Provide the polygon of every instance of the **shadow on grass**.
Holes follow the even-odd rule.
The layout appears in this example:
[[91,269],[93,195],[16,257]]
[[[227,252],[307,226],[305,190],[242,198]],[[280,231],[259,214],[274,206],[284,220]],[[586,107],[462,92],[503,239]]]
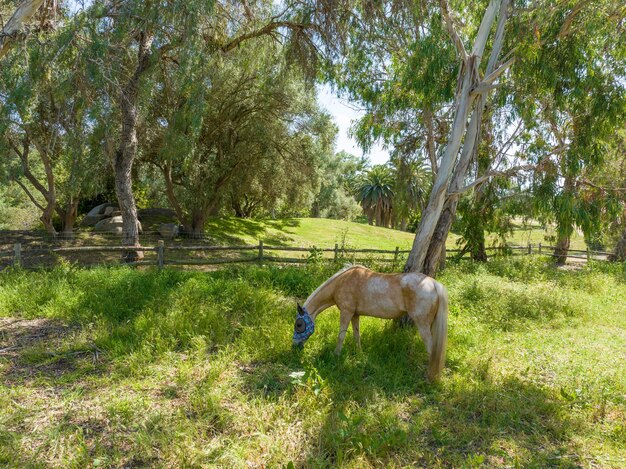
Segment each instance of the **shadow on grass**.
[[[285,246],[293,239],[289,237],[289,233],[285,231],[289,228],[294,228],[299,226],[300,222],[295,219],[260,220],[237,218],[215,218],[208,221],[206,229],[209,236],[219,242],[230,244],[246,244],[245,237],[252,238],[256,241],[262,238],[265,244]],[[269,227],[280,232],[271,235],[267,233]]]
[[58,320],[48,319],[38,319],[0,318],[0,329],[2,333],[0,339],[0,362],[3,366],[0,375],[4,383],[10,385],[34,379],[57,380],[70,380],[74,377],[90,374],[98,374],[104,371],[103,364],[98,349],[83,343],[76,343],[74,335],[80,330],[75,326],[70,326]]
[[[461,364],[448,359],[446,375],[440,384],[430,384],[425,379],[428,357],[416,331],[399,329],[390,325],[363,335],[363,351],[357,352],[352,341],[347,339],[341,357],[334,357],[334,343],[329,343],[312,356],[300,351],[282,349],[244,367],[241,371],[244,392],[254,397],[277,402],[302,399],[307,405],[320,406],[316,411],[324,414],[323,422],[297,465],[309,467],[335,466],[364,459],[380,464],[386,461],[423,466],[472,467],[483,463],[492,466],[520,464],[525,467],[546,467],[552,465],[577,467],[580,461],[559,459],[560,455],[566,454],[574,424],[567,416],[567,411],[552,394],[550,390],[512,376],[497,379],[491,376],[488,369],[476,371],[473,376],[462,376]],[[306,373],[294,380],[292,370],[305,369]],[[305,404],[300,404],[299,411],[306,412]],[[395,459],[399,453],[405,459]],[[305,389],[303,398],[300,388]]]

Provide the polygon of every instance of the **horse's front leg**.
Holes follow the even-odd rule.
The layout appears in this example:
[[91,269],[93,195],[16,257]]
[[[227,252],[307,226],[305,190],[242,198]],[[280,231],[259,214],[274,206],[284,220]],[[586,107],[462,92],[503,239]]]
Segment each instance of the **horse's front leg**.
[[342,311],[340,313],[340,329],[338,338],[338,342],[335,350],[335,354],[338,355],[341,353],[342,348],[346,333],[351,320],[353,316],[353,313],[349,313]]

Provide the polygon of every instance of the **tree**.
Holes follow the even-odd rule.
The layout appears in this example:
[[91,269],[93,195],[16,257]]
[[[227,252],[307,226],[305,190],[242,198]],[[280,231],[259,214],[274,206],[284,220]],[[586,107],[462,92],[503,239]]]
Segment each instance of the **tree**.
[[[599,29],[593,33],[615,45],[623,10],[617,2],[607,1],[592,10],[583,2],[567,2],[548,8],[540,2],[525,8],[514,8],[508,0],[490,1],[486,8],[465,9],[464,22],[459,22],[446,0],[438,2],[426,2],[414,9],[392,2],[381,2],[360,16],[359,29],[366,33],[355,33],[355,49],[341,65],[339,83],[367,106],[368,110],[361,127],[366,138],[391,140],[406,143],[408,147],[422,134],[425,143],[419,150],[430,159],[434,181],[405,270],[420,271],[432,275],[436,272],[449,230],[455,217],[459,198],[464,192],[477,188],[496,177],[511,178],[523,171],[543,171],[543,160],[559,154],[564,150],[555,145],[541,145],[541,137],[529,123],[530,112],[521,108],[520,101],[533,102],[540,94],[537,89],[527,94],[534,82],[560,75],[559,69],[536,59],[545,51],[550,51],[573,35],[582,35],[586,27]],[[489,119],[492,124],[503,113],[512,112],[511,117],[500,126],[498,142],[488,166],[479,169],[475,163],[485,121],[483,114],[487,104],[493,106]],[[529,155],[519,151],[510,152],[511,147],[531,147],[543,150],[543,155]],[[450,129],[439,150],[435,130],[442,127]],[[457,74],[448,74],[448,81],[436,72],[449,69],[455,61]],[[403,73],[402,64],[415,63],[412,73]],[[498,89],[508,86],[511,94],[497,93]],[[410,25],[412,33],[406,34],[410,27],[394,28],[397,23]],[[363,80],[360,73],[366,69],[373,72]],[[539,140],[531,143],[523,138],[529,134]],[[376,45],[378,50],[369,55],[367,47]],[[457,59],[449,59],[448,51],[452,48]],[[428,82],[423,80],[424,75],[435,79]],[[618,60],[609,59],[614,64],[624,64]],[[357,66],[359,60],[366,62],[362,67]],[[575,63],[566,61],[565,66],[571,67]],[[456,84],[449,78],[458,76]],[[594,46],[605,43],[599,39]]]
[[38,12],[44,4],[46,0],[22,0],[6,24],[3,25],[0,34],[0,60],[7,54],[12,43],[15,42],[16,37]]
[[161,83],[149,107],[150,111],[145,130],[145,140],[149,143],[145,158],[159,168],[164,178],[168,199],[187,231],[196,234],[202,233],[206,219],[227,204],[240,216],[249,216],[257,208],[273,209],[281,199],[289,197],[292,205],[299,204],[297,198],[309,194],[317,183],[316,166],[320,158],[333,145],[335,130],[328,117],[318,110],[313,87],[307,85],[300,70],[286,62],[284,46],[268,38],[259,38],[253,43],[241,44],[238,49],[223,57],[200,57],[191,49],[189,56],[180,54],[176,63],[163,64],[153,78]]
[[[92,45],[89,52],[93,63],[97,86],[104,90],[102,100],[107,105],[101,119],[119,123],[117,129],[108,125],[104,145],[110,154],[116,177],[116,193],[124,221],[122,244],[129,246],[139,245],[136,203],[132,188],[133,165],[138,154],[137,130],[145,109],[143,99],[155,91],[153,76],[158,66],[166,62],[181,63],[178,56],[195,54],[207,58],[207,63],[225,57],[248,42],[263,38],[278,40],[285,35],[292,40],[292,54],[308,59],[314,58],[316,47],[313,38],[322,34],[323,14],[305,4],[289,4],[284,8],[269,1],[263,1],[253,4],[224,1],[210,2],[196,1],[175,3],[165,8],[159,2],[134,0],[129,2],[95,3],[89,10],[90,26],[85,32],[90,36]],[[128,260],[134,260],[140,253],[130,250],[123,256]]]
[[393,189],[393,176],[391,170],[386,165],[376,165],[369,170],[358,185],[356,191],[357,199],[368,218],[369,224],[375,223],[378,226],[390,227],[393,205],[394,194]]
[[91,137],[92,120],[90,113],[93,108],[93,93],[85,84],[85,69],[78,52],[75,36],[65,26],[65,21],[59,20],[59,29],[47,33],[45,42],[29,37],[24,43],[21,51],[15,51],[5,57],[1,75],[0,89],[2,105],[0,112],[0,125],[1,145],[7,149],[9,171],[12,180],[16,182],[41,213],[40,219],[48,232],[56,236],[56,230],[53,221],[55,214],[60,217],[62,233],[71,233],[77,216],[77,208],[81,196],[90,192],[99,181],[100,168],[99,159],[90,149],[88,144]]
[[364,157],[359,158],[344,151],[336,153],[328,152],[323,160],[319,172],[320,186],[315,196],[311,210],[311,217],[324,217],[351,220],[361,209],[353,195],[357,179],[366,171],[367,161]]
[[392,225],[402,231],[406,231],[410,219],[423,211],[432,180],[432,176],[425,164],[423,159],[414,159],[397,155],[393,155],[390,161],[394,177],[393,189],[394,197],[393,204]]

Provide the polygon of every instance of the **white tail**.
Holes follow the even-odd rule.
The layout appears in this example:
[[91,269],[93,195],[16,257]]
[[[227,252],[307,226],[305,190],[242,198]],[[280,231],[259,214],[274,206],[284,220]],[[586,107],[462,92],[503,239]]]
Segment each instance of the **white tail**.
[[428,377],[430,381],[436,381],[439,377],[445,362],[447,339],[448,296],[445,287],[437,282],[436,284],[438,295],[438,309],[431,327],[432,340],[433,338],[431,353],[429,359],[429,364]]

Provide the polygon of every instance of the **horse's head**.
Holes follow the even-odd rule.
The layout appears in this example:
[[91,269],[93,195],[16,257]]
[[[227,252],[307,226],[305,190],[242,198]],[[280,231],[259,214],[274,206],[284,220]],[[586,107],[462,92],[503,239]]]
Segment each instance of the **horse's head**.
[[293,345],[298,346],[304,344],[309,337],[314,333],[315,327],[313,319],[305,308],[297,304],[297,309],[298,313],[295,321],[293,339]]

